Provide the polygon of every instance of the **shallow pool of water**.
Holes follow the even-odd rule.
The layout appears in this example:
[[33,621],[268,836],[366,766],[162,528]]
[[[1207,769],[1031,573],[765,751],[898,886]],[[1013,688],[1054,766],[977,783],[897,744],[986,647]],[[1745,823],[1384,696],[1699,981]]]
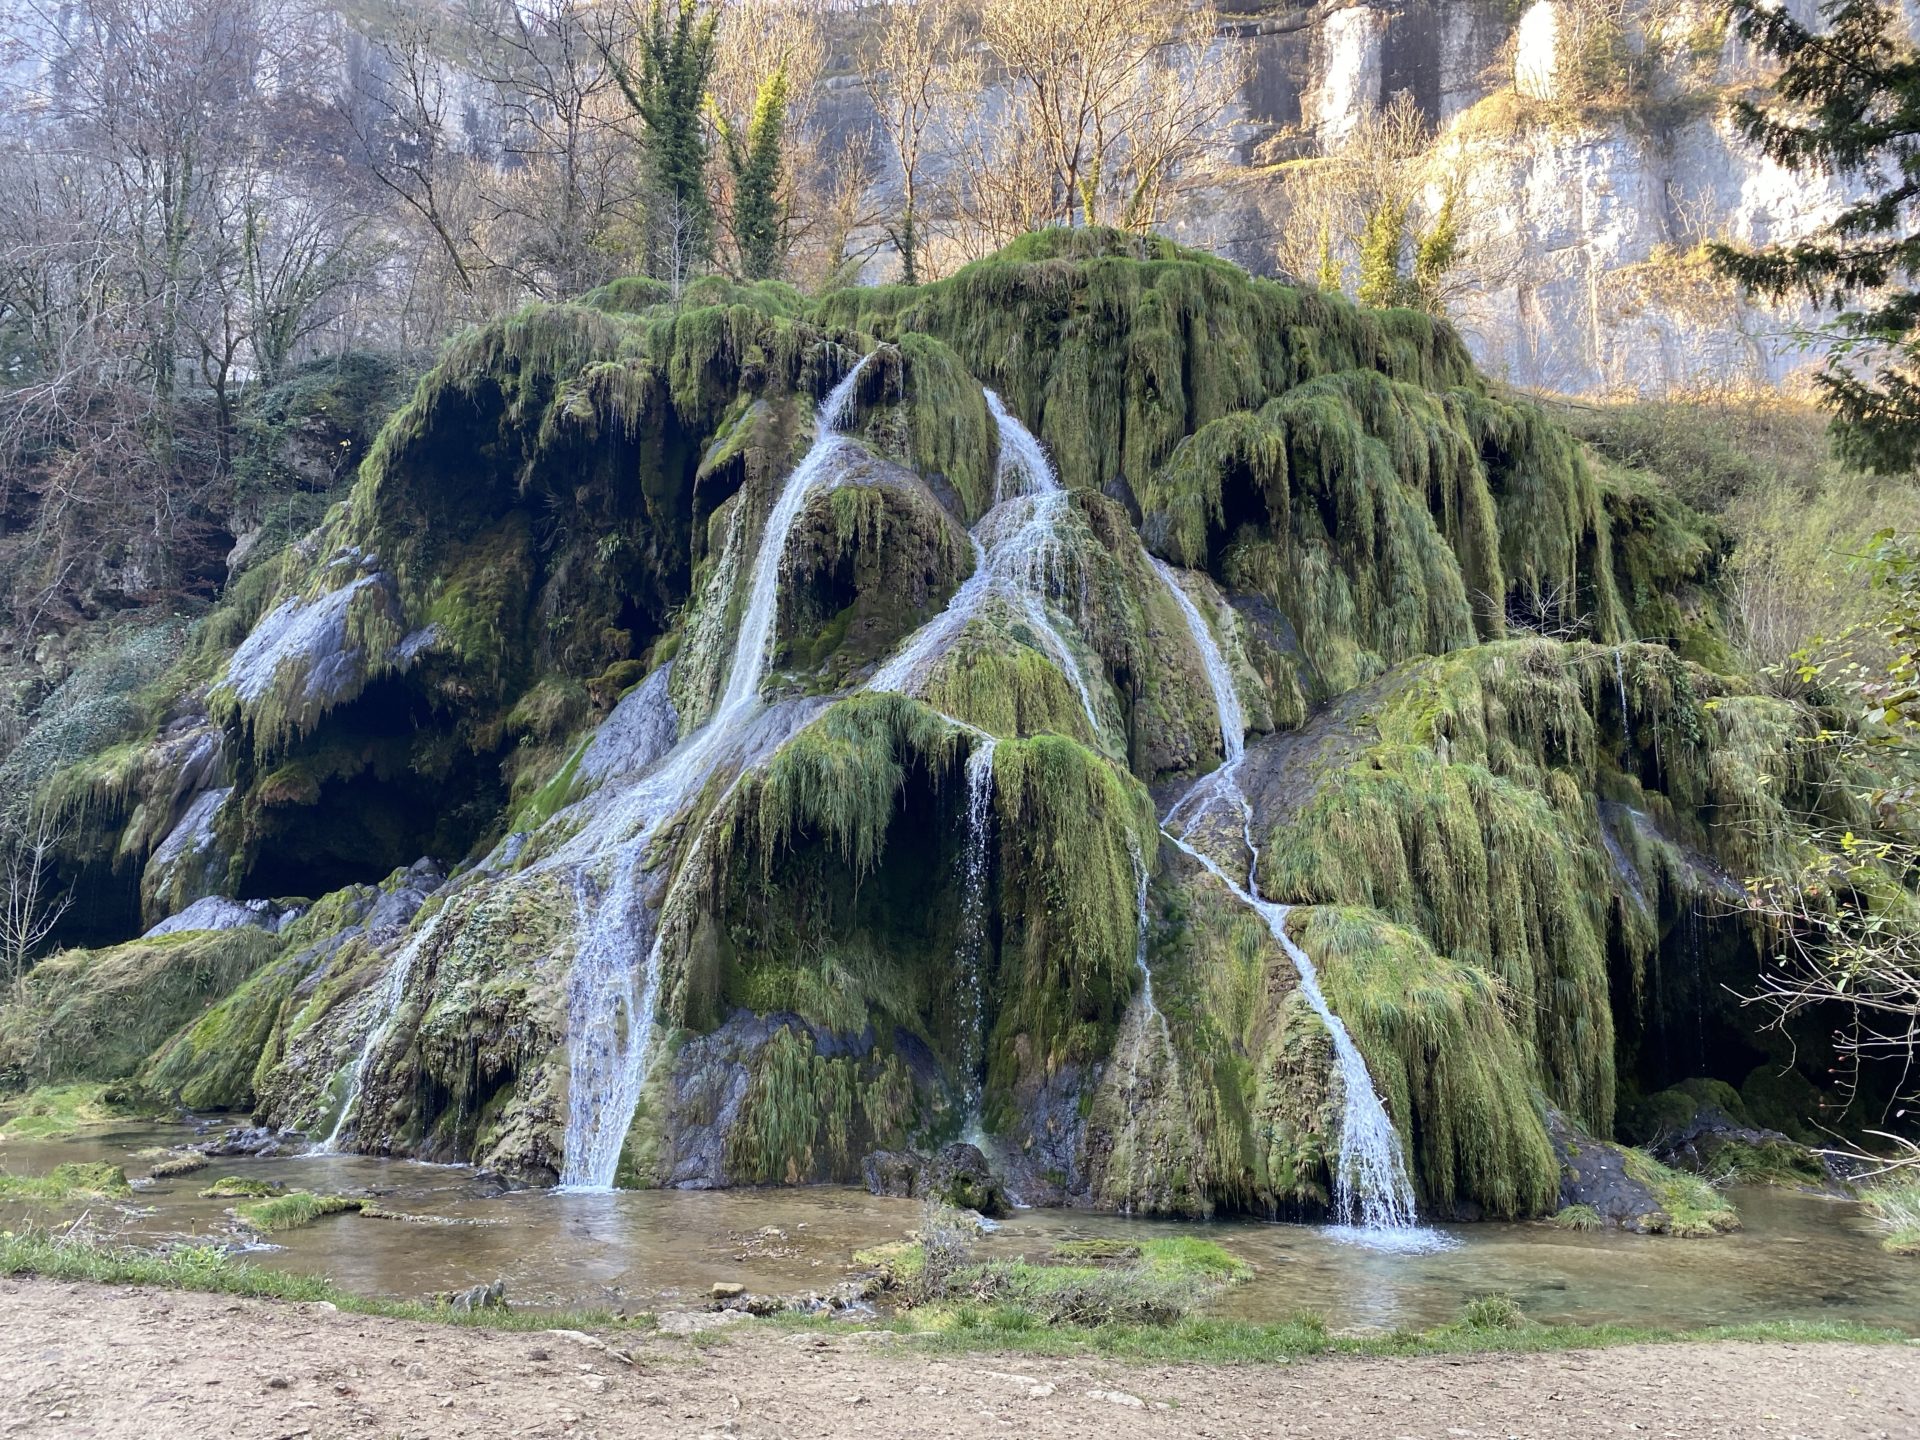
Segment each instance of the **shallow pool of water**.
[[[346,1156],[213,1160],[206,1170],[142,1188],[130,1202],[59,1208],[0,1203],[0,1228],[70,1219],[87,1207],[89,1227],[134,1242],[186,1237],[231,1241],[235,1234],[226,1202],[200,1199],[197,1191],[224,1173],[255,1177],[324,1193],[377,1194],[384,1209],[452,1223],[416,1224],[345,1214],[284,1234],[249,1258],[290,1271],[327,1275],[344,1288],[410,1298],[502,1279],[516,1305],[659,1309],[699,1305],[714,1282],[736,1282],[767,1294],[823,1289],[856,1270],[855,1251],[902,1238],[920,1222],[919,1205],[846,1188],[622,1192],[608,1196],[504,1191],[463,1168]],[[1783,1319],[1852,1321],[1920,1331],[1920,1264],[1881,1251],[1875,1226],[1849,1202],[1774,1190],[1734,1191],[1747,1229],[1709,1241],[1570,1232],[1540,1223],[1448,1226],[1455,1248],[1428,1254],[1389,1254],[1347,1244],[1323,1227],[1238,1221],[1185,1225],[1067,1211],[1019,1211],[977,1246],[981,1256],[1043,1255],[1061,1239],[1203,1234],[1254,1265],[1255,1277],[1217,1302],[1217,1313],[1250,1320],[1281,1320],[1312,1311],[1337,1328],[1416,1328],[1454,1319],[1465,1300],[1492,1290],[1512,1294],[1536,1320],[1683,1327]],[[130,1126],[59,1140],[0,1139],[0,1170],[31,1175],[73,1160],[110,1160],[137,1177],[148,1168],[136,1151],[189,1138],[181,1127]]]

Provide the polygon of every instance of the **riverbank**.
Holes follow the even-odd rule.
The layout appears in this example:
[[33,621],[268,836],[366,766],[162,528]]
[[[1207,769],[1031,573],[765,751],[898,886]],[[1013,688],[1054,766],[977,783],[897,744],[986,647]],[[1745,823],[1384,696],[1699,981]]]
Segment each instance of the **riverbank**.
[[885,1331],[791,1329],[743,1320],[719,1339],[612,1332],[604,1342],[579,1335],[464,1328],[338,1311],[327,1305],[30,1278],[0,1278],[0,1423],[8,1436],[143,1437],[154,1434],[292,1437],[345,1435],[595,1437],[674,1435],[967,1437],[1016,1433],[1033,1436],[1312,1436],[1316,1440],[1523,1435],[1548,1440],[1620,1435],[1886,1440],[1920,1433],[1920,1346],[1717,1341],[1530,1354],[1380,1358],[1336,1355],[1265,1366],[1123,1364],[1103,1359],[927,1355]]

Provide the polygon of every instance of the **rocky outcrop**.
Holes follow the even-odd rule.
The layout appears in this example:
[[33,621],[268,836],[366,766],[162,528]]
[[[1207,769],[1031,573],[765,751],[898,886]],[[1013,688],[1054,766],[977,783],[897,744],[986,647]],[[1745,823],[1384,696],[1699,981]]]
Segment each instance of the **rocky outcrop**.
[[928,1156],[908,1151],[874,1151],[862,1161],[862,1171],[869,1193],[888,1197],[922,1199],[992,1218],[1007,1213],[1007,1196],[1003,1184],[995,1177],[983,1152],[973,1144],[957,1141]]

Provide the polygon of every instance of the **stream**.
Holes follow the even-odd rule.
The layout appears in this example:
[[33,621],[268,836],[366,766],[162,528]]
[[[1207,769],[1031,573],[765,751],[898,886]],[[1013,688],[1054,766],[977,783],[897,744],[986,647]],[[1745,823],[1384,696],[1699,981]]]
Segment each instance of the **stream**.
[[[715,1282],[739,1283],[760,1294],[822,1290],[859,1269],[854,1252],[901,1239],[920,1223],[920,1204],[842,1187],[714,1191],[512,1192],[466,1168],[346,1154],[212,1160],[206,1170],[140,1188],[131,1200],[59,1207],[0,1201],[0,1229],[66,1223],[87,1210],[89,1228],[137,1245],[179,1238],[231,1243],[237,1235],[225,1201],[199,1199],[198,1190],[228,1173],[326,1193],[378,1194],[386,1210],[466,1223],[412,1223],[342,1214],[281,1235],[247,1254],[254,1263],[329,1278],[349,1290],[410,1299],[501,1279],[516,1307],[601,1307],[628,1311],[698,1308]],[[1465,1300],[1494,1290],[1511,1294],[1538,1321],[1684,1327],[1772,1320],[1847,1321],[1920,1331],[1920,1267],[1882,1252],[1877,1229],[1851,1202],[1779,1190],[1744,1188],[1731,1192],[1747,1224],[1741,1233],[1704,1241],[1565,1231],[1541,1222],[1439,1226],[1456,1244],[1430,1253],[1398,1254],[1342,1243],[1334,1227],[1237,1219],[1208,1223],[1149,1221],[1070,1210],[1020,1210],[975,1245],[977,1258],[1040,1257],[1061,1240],[1202,1234],[1253,1265],[1255,1277],[1215,1301],[1214,1314],[1251,1321],[1280,1321],[1311,1311],[1337,1329],[1424,1327],[1453,1320]],[[30,1176],[71,1161],[105,1160],[144,1175],[140,1150],[193,1139],[185,1125],[130,1124],[52,1140],[0,1137],[0,1170]]]

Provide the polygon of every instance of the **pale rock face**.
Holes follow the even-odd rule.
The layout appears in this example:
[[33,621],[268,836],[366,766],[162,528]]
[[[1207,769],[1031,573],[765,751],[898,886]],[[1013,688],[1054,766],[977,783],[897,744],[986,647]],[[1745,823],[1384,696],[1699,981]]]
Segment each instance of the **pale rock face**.
[[1325,147],[1336,145],[1382,101],[1382,42],[1386,26],[1383,14],[1368,5],[1334,11],[1323,24],[1316,56],[1320,71],[1313,86],[1303,96],[1303,111]]
[[1515,33],[1514,82],[1521,95],[1536,99],[1555,98],[1560,18],[1556,5],[1550,0],[1538,0],[1524,14]]

